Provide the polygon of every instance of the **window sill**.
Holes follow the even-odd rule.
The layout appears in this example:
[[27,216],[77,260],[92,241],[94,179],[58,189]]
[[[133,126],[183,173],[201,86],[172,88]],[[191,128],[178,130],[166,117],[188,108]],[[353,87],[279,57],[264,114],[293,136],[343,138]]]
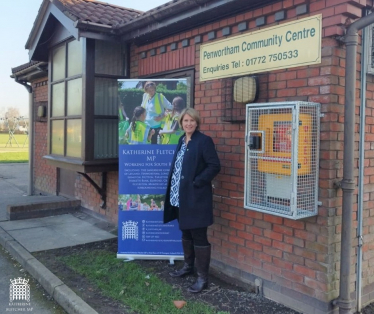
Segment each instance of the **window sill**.
[[118,171],[118,158],[109,159],[105,159],[90,161],[84,161],[76,158],[72,158],[52,155],[47,155],[42,158],[46,159],[47,163],[52,166],[69,170],[78,172],[87,173],[103,172]]

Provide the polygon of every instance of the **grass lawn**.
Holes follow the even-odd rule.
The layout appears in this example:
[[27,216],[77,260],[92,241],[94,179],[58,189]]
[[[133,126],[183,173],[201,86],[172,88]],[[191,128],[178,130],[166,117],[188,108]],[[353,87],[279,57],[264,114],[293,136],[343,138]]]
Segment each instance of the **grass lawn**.
[[92,282],[107,296],[119,301],[137,313],[148,314],[171,314],[175,313],[186,314],[227,314],[227,312],[218,312],[212,307],[202,302],[194,301],[188,301],[186,305],[182,308],[177,310],[172,301],[184,299],[179,289],[174,289],[171,285],[160,280],[152,271],[148,272],[145,269],[134,263],[125,263],[121,260],[117,259],[112,252],[101,250],[92,250],[59,257],[58,259],[76,272],[84,276]]
[[28,162],[29,158],[28,151],[29,146],[28,145],[28,140],[27,135],[23,134],[15,134],[10,140],[9,134],[5,133],[0,133],[0,163],[21,163]]

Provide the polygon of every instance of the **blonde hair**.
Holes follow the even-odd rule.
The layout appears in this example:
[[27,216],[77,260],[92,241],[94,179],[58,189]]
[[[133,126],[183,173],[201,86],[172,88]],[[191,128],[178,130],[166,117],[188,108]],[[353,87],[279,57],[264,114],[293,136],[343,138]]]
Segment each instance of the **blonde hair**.
[[192,119],[196,121],[197,125],[196,130],[198,130],[200,125],[200,117],[198,111],[192,108],[187,108],[182,111],[178,120],[179,124],[183,131],[183,129],[182,122],[185,115],[188,114]]

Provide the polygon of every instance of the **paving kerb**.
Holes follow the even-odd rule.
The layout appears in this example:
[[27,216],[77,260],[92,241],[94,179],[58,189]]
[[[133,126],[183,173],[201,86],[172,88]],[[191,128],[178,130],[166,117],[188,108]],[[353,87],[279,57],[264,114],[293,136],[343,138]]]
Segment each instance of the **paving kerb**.
[[56,276],[50,271],[15,240],[4,230],[1,228],[0,237],[0,244],[23,266],[25,270],[29,272],[57,302],[70,314],[99,314],[85,302]]
[[[37,204],[54,203],[67,201],[65,197],[53,195],[36,195],[30,196],[26,195],[27,189],[27,164],[0,164],[0,189],[2,192],[0,196],[0,245],[10,253],[15,258],[30,275],[36,279],[43,287],[65,310],[68,314],[99,314],[85,302],[73,291],[39,261],[22,245],[9,233],[17,229],[21,232],[26,229],[32,227],[31,220],[23,221],[23,226],[20,220],[14,225],[13,221],[9,221],[6,216],[7,206],[12,205],[32,204],[38,206]],[[41,225],[54,223],[54,218],[52,217],[43,221],[36,222],[33,226],[37,228]],[[79,213],[80,221],[84,220],[85,213]],[[64,219],[72,220],[75,218],[69,217],[64,217]],[[91,221],[91,217],[87,217],[87,221]],[[96,229],[93,223],[91,228]],[[61,222],[56,218],[56,222]]]

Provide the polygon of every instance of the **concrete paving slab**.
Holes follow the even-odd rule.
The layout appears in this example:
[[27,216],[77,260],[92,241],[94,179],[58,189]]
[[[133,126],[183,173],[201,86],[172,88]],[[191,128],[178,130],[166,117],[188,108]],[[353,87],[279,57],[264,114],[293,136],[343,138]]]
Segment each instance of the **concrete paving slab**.
[[20,229],[8,231],[10,235],[30,252],[34,252],[72,246],[77,244],[72,243],[72,239],[62,234],[58,233],[52,228],[49,226],[42,227],[25,229],[20,230]]
[[73,216],[73,215],[68,214],[58,216],[12,221],[0,222],[0,227],[6,231],[17,241],[30,252],[34,252],[53,249],[93,242],[116,238],[116,236],[106,231],[100,229],[87,222]]
[[28,219],[22,220],[10,221],[0,222],[0,227],[7,231],[22,229],[26,229],[40,227],[46,226],[47,224],[43,221],[38,218],[33,218],[35,219]]
[[77,219],[79,223],[71,224],[63,224],[48,226],[54,229],[58,233],[64,235],[72,240],[75,245],[80,244],[105,240],[117,237],[110,233],[95,227],[91,224],[81,220]]
[[39,218],[40,221],[44,223],[45,226],[50,225],[70,224],[78,224],[82,222],[80,219],[70,214],[64,214],[62,215]]

